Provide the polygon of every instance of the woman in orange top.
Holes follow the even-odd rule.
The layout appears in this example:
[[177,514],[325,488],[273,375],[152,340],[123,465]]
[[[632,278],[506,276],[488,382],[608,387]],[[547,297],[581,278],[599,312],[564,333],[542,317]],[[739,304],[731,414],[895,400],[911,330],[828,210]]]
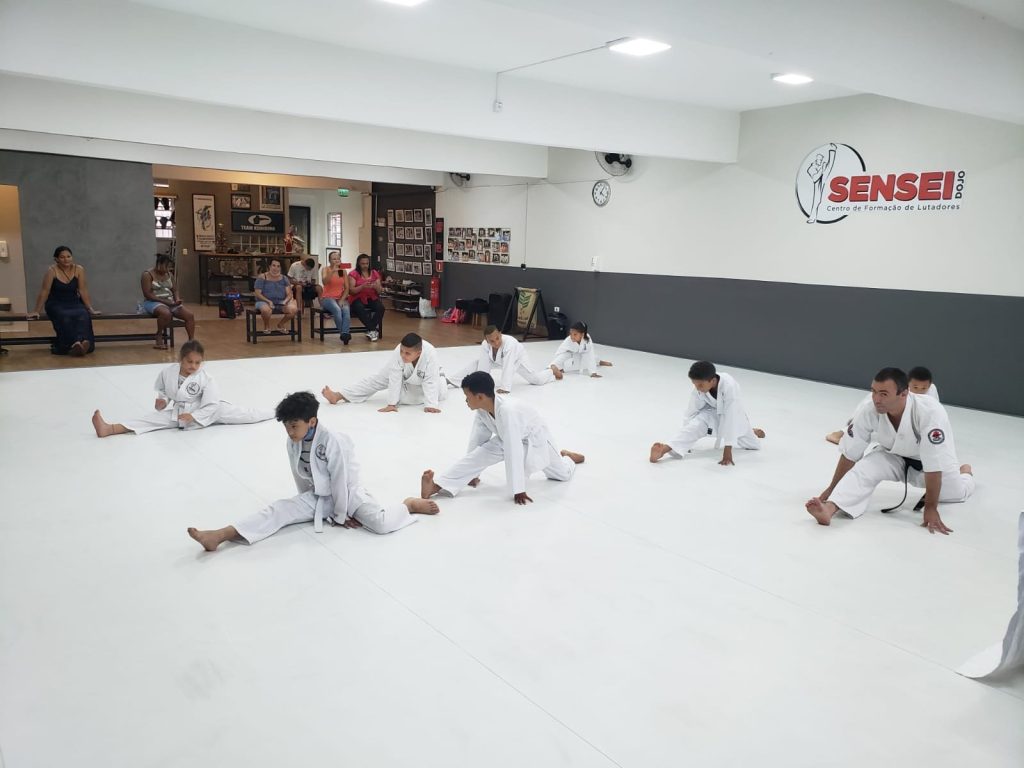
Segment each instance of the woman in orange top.
[[345,271],[341,266],[341,256],[339,251],[330,251],[328,255],[329,263],[322,270],[323,291],[320,300],[322,309],[331,314],[340,333],[341,342],[346,346],[351,339],[350,328],[350,309],[348,301],[349,291],[349,284]]

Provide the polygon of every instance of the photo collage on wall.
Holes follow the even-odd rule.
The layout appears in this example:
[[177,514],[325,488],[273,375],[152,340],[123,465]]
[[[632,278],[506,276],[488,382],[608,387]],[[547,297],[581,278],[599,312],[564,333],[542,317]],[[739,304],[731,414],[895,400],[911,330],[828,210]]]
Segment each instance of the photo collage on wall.
[[448,236],[445,260],[449,261],[470,262],[489,264],[510,264],[510,249],[511,229],[502,227],[448,227]]
[[387,255],[385,267],[389,274],[410,275],[433,275],[433,262],[435,246],[435,232],[433,212],[432,208],[419,208],[411,209],[393,208],[386,211],[387,245]]

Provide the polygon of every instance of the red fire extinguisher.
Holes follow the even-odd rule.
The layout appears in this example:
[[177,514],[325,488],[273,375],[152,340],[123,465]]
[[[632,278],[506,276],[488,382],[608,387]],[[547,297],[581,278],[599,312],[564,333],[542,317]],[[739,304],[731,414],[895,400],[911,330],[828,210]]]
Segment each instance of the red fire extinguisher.
[[430,282],[430,303],[433,308],[439,308],[441,303],[440,298],[441,282],[439,277],[433,276]]

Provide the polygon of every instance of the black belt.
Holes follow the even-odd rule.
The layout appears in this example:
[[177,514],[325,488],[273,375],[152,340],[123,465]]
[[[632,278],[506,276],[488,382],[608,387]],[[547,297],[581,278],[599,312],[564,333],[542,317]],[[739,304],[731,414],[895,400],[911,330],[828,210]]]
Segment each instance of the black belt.
[[[904,462],[904,496],[898,504],[889,508],[882,509],[881,513],[890,513],[902,506],[906,499],[908,490],[908,479],[909,469],[912,468],[923,473],[923,465],[920,460],[901,456]],[[914,507],[914,511],[918,511],[924,507],[924,497],[922,497]]]

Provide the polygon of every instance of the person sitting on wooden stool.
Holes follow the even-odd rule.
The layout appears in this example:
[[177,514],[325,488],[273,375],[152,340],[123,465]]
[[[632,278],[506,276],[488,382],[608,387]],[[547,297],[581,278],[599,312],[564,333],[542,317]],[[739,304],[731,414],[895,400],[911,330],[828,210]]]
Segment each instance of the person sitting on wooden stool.
[[[293,296],[292,287],[287,277],[282,274],[281,261],[275,258],[271,260],[269,270],[256,280],[254,291],[256,302],[255,308],[263,320],[264,332],[270,332],[276,335],[286,333],[285,329],[297,313],[297,303]],[[283,316],[276,329],[270,331],[271,316],[275,312]]]
[[322,310],[331,314],[339,332],[342,344],[347,345],[351,339],[350,326],[351,318],[348,300],[349,294],[349,282],[341,265],[341,253],[335,250],[329,253],[329,263],[322,271],[322,279],[323,285],[321,297],[321,306]]
[[171,267],[173,262],[168,254],[158,254],[153,269],[145,271],[141,277],[141,287],[144,298],[142,306],[146,313],[155,317],[157,321],[157,331],[154,348],[164,350],[168,348],[167,340],[165,336],[166,329],[171,326],[175,317],[184,321],[188,339],[192,340],[195,335],[195,317],[183,304],[178,293]]
[[381,277],[379,271],[370,269],[370,257],[364,253],[358,256],[355,268],[349,272],[349,288],[351,313],[357,316],[367,330],[367,337],[372,341],[377,341],[381,337],[378,330],[385,308],[378,295],[381,288]]

